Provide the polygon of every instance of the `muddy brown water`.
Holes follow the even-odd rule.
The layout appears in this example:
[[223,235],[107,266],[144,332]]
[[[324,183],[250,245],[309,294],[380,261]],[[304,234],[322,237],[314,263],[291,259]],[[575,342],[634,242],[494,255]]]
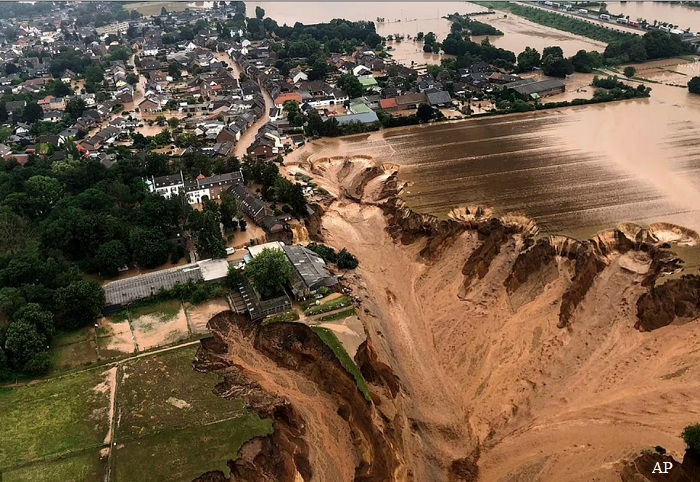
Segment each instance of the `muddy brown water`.
[[700,98],[678,87],[654,84],[653,98],[598,105],[558,109],[520,115],[485,118],[451,123],[387,130],[368,135],[312,143],[298,155],[316,158],[337,155],[369,155],[380,161],[400,165],[400,180],[410,183],[403,196],[409,205],[418,211],[444,216],[455,206],[479,204],[492,207],[499,213],[519,213],[534,218],[543,231],[585,237],[623,222],[648,223],[662,221],[678,224],[700,231]]

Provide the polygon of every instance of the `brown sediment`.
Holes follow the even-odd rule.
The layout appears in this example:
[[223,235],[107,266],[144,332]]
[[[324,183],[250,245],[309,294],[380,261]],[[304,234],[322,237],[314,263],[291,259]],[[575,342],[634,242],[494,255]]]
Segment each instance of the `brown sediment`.
[[[675,459],[671,456],[654,453],[641,454],[633,460],[624,462],[620,472],[622,482],[694,482],[700,480],[700,459],[694,456],[687,450],[681,462]],[[670,469],[667,468],[670,462]]]
[[[383,432],[384,421],[378,419],[372,404],[365,400],[354,379],[340,364],[333,352],[304,324],[282,323],[261,326],[231,312],[223,312],[209,320],[213,337],[202,341],[195,364],[196,370],[220,373],[222,380],[214,389],[217,395],[229,399],[242,398],[253,411],[274,421],[274,433],[270,436],[254,440],[244,445],[238,458],[230,464],[232,481],[271,481],[352,480],[369,482],[391,480],[400,462],[390,435]],[[373,381],[380,388],[382,378],[377,376]],[[381,367],[387,378],[391,376],[386,367]]]
[[[217,356],[210,356],[207,368],[223,374],[221,395],[245,398],[253,409],[275,420],[275,435],[248,443],[233,466],[240,480],[286,480],[282,475],[292,473],[304,480],[470,481],[485,480],[619,481],[624,461],[644,447],[662,444],[675,456],[683,449],[678,434],[700,411],[700,403],[694,395],[700,388],[700,323],[679,323],[697,319],[698,280],[683,278],[657,286],[660,275],[678,270],[681,262],[657,235],[659,229],[623,225],[582,242],[569,237],[541,235],[532,221],[520,216],[495,217],[487,209],[475,207],[456,210],[445,220],[411,211],[397,195],[402,189],[394,173],[365,159],[328,158],[307,166],[337,199],[320,206],[308,229],[312,239],[352,251],[361,262],[358,269],[345,275],[345,282],[362,301],[360,315],[368,340],[358,349],[355,360],[372,389],[372,404],[365,401],[346,372],[327,359],[306,328],[290,328],[293,324],[270,325],[270,331],[220,315],[213,320],[215,340],[204,344],[222,345]],[[664,226],[663,231],[683,234],[680,239],[692,239],[684,231]],[[331,468],[318,453],[335,462]],[[337,431],[332,442],[328,426]],[[305,460],[312,473],[303,472]]]

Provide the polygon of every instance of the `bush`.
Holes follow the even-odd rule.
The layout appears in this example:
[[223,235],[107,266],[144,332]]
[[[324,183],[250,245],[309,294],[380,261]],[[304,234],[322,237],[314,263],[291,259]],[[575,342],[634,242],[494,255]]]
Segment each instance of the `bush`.
[[687,449],[695,455],[700,457],[700,424],[694,424],[686,427],[683,431],[681,435],[683,439],[687,446]]
[[311,243],[306,248],[312,251],[319,255],[325,262],[329,263],[335,263],[337,260],[337,255],[334,249],[330,247],[323,244]]
[[693,77],[687,84],[689,92],[695,94],[700,94],[700,77]]
[[337,264],[338,268],[343,269],[355,269],[359,263],[355,256],[353,255],[344,248],[338,253],[337,260]]
[[636,73],[636,68],[632,66],[629,66],[624,68],[623,72],[625,76],[625,77],[629,78],[634,77],[634,76]]

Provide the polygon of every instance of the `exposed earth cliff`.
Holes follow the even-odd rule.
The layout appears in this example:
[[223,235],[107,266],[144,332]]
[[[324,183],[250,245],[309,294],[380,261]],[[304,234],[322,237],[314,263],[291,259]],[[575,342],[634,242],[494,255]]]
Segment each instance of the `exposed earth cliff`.
[[700,277],[684,277],[660,284],[659,277],[682,266],[668,241],[696,242],[696,235],[668,225],[621,226],[586,241],[540,234],[532,221],[515,216],[497,218],[480,207],[457,209],[446,220],[412,212],[397,195],[400,187],[394,172],[364,159],[324,159],[302,167],[336,198],[322,207],[323,216],[310,225],[311,235],[338,249],[346,247],[360,260],[360,267],[345,278],[361,301],[361,316],[368,339],[355,358],[372,391],[373,404],[366,402],[350,377],[311,331],[302,325],[284,324],[261,328],[227,314],[213,319],[214,339],[203,343],[198,368],[217,371],[224,376],[216,391],[226,397],[243,397],[251,408],[275,420],[275,435],[248,443],[233,468],[233,480],[584,481],[631,481],[630,465],[642,449],[662,444],[679,461],[682,457],[681,429],[700,417],[700,322]]

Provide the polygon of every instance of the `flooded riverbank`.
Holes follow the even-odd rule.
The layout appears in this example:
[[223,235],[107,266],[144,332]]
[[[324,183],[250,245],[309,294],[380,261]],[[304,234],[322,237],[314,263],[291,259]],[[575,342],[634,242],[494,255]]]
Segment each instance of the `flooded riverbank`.
[[455,206],[478,204],[491,207],[501,214],[518,213],[533,218],[544,231],[583,238],[623,222],[645,224],[662,221],[682,225],[700,232],[700,97],[689,95],[686,89],[651,83],[652,98],[458,122],[391,130],[343,139],[325,139],[311,143],[298,153],[296,158],[344,155],[364,155],[400,166],[400,179],[409,184],[403,197],[411,207],[421,212],[444,216]]

